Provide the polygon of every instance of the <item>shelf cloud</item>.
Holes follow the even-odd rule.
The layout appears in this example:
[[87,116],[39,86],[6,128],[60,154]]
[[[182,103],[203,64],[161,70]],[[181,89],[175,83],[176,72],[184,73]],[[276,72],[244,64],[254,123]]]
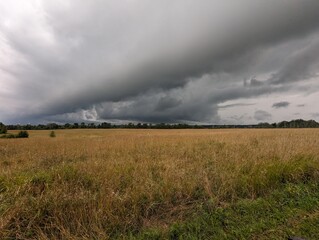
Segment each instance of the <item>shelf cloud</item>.
[[[311,110],[313,99],[319,100],[319,0],[240,0],[234,1],[204,0],[148,1],[144,0],[102,1],[48,0],[12,1],[0,4],[0,120],[7,123],[89,121],[191,122],[220,123],[230,121],[242,111],[247,111],[239,123],[271,119],[279,120],[287,116],[293,117],[297,110],[306,117],[314,116]],[[286,108],[285,115],[265,114],[273,108]],[[307,108],[294,107],[303,103]],[[273,106],[268,102],[276,102]],[[287,99],[286,103],[279,100]]]

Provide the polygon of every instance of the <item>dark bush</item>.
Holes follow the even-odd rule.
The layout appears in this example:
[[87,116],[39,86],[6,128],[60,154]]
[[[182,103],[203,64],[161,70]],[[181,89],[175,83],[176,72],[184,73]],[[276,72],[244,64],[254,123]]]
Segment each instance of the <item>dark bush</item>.
[[26,131],[20,131],[16,136],[16,138],[28,138],[29,136],[28,132]]
[[0,121],[0,134],[4,134],[8,131],[7,130],[6,126],[2,123]]
[[56,137],[56,135],[54,131],[51,131],[49,136],[53,138],[54,137]]

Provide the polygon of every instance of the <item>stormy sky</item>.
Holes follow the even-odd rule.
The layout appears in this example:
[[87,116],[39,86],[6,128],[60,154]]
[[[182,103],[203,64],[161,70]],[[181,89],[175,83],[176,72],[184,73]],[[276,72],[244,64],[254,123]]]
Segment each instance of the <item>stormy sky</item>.
[[272,122],[301,118],[319,120],[319,0],[313,0],[166,0],[94,0],[27,0],[0,0],[0,121],[5,123],[92,122],[108,121],[113,122],[172,122],[227,124],[249,124],[267,121]]

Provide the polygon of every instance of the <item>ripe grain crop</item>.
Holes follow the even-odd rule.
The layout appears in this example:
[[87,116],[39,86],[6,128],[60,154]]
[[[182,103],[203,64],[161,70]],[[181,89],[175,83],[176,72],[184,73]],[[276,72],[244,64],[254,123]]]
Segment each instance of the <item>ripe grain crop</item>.
[[[56,138],[49,137],[50,131],[29,131],[29,139],[0,139],[0,239],[168,239],[189,239],[193,238],[212,239],[236,239],[240,238],[265,239],[270,236],[279,239],[296,232],[306,235],[310,238],[319,234],[319,203],[317,196],[319,181],[319,129],[292,129],[258,130],[254,129],[228,130],[80,130],[55,130]],[[249,230],[239,224],[232,224],[232,220],[247,217],[253,221],[254,215],[266,209],[269,214],[261,215],[260,219],[269,222],[268,226],[254,224]],[[296,213],[298,217],[311,216],[310,223],[298,221],[292,213]],[[213,231],[202,228],[206,224],[211,224]],[[271,204],[283,206],[279,212]],[[247,209],[242,214],[238,209]],[[289,199],[294,202],[286,204]]]

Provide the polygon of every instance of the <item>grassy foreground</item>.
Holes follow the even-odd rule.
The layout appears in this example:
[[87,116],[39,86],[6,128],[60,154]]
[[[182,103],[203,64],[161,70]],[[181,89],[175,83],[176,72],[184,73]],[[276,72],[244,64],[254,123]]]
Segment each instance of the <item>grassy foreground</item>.
[[0,239],[285,239],[289,236],[301,236],[307,239],[319,239],[319,129],[273,130],[247,130],[57,130],[55,139],[49,137],[50,131],[29,131],[30,139],[0,139]]

